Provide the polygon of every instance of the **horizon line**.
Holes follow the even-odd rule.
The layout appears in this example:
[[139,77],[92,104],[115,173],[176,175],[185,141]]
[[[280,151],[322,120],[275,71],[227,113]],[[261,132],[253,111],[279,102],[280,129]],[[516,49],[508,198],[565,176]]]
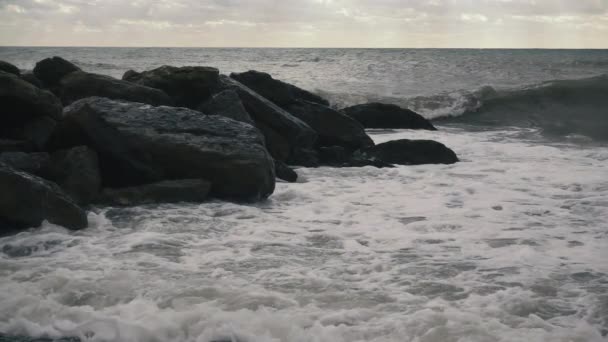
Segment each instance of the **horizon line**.
[[391,49],[396,50],[401,49],[424,50],[513,50],[608,50],[608,47],[603,48],[589,47],[585,48],[569,47],[540,47],[536,48],[530,47],[324,47],[320,46],[314,47],[298,47],[268,46],[263,47],[255,46],[142,46],[98,45],[0,45],[0,48],[156,48],[179,49],[358,49],[381,50],[387,50]]

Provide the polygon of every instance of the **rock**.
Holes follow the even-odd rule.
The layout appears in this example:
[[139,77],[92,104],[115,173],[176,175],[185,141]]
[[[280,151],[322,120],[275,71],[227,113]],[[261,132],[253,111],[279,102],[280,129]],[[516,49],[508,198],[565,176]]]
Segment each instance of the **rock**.
[[21,79],[39,88],[44,88],[44,86],[42,82],[34,75],[33,71],[26,71],[20,75]]
[[43,116],[45,117],[40,117],[34,118],[25,124],[23,128],[23,132],[22,137],[27,140],[31,142],[34,147],[38,150],[44,150],[45,147],[57,124],[57,122],[49,117]]
[[457,155],[450,149],[444,145],[438,142],[429,140],[412,140],[402,139],[379,144],[374,147],[368,148],[360,151],[362,158],[375,159],[394,164],[405,165],[436,164],[452,164],[459,161]]
[[131,70],[126,72],[123,76],[123,80],[139,84],[145,86],[162,90],[170,96],[174,101],[176,105],[185,107],[195,109],[212,94],[213,89],[217,87],[219,75],[219,70],[215,68],[198,66],[175,67],[171,66],[163,66],[156,69],[139,73]]
[[71,73],[77,71],[81,71],[81,69],[72,63],[60,57],[51,57],[38,62],[33,70],[35,77],[48,87],[52,87],[58,84],[62,78]]
[[199,203],[205,201],[207,198],[211,187],[211,183],[205,180],[199,179],[185,179],[181,180],[164,181],[157,183],[125,188],[113,189],[104,189],[100,198],[100,202],[104,204],[116,206],[132,206],[161,203],[171,203],[188,202]]
[[306,123],[318,133],[317,146],[341,146],[355,150],[368,147],[375,145],[373,141],[365,132],[364,128],[355,120],[326,106],[306,101],[297,101],[286,107],[287,111]]
[[341,112],[351,117],[359,122],[366,128],[404,129],[414,129],[437,130],[430,121],[418,114],[408,109],[404,109],[392,104],[371,103],[354,106],[342,109]]
[[326,165],[336,166],[344,164],[351,160],[353,153],[350,149],[347,149],[341,146],[330,146],[326,147],[320,147],[318,150],[318,154],[319,160],[321,164]]
[[169,96],[161,90],[152,88],[102,75],[88,73],[81,71],[77,71],[69,74],[62,78],[57,88],[57,92],[64,105],[68,105],[80,99],[96,96],[105,97],[111,99],[131,101],[157,106],[162,105],[172,105],[173,102]]
[[49,163],[50,157],[48,153],[42,152],[35,153],[13,152],[5,152],[0,154],[0,163],[3,163],[17,170],[23,171],[29,173],[39,175],[42,168],[43,168]]
[[297,181],[298,177],[298,175],[294,170],[290,168],[282,162],[278,161],[275,161],[275,173],[277,178],[293,183]]
[[0,107],[3,111],[0,115],[0,137],[9,138],[16,138],[12,132],[16,129],[21,130],[23,124],[32,118],[46,116],[55,119],[61,118],[62,108],[60,101],[51,93],[36,87],[25,81],[21,80],[18,76],[0,71]]
[[249,114],[248,114],[241,101],[238,94],[233,90],[228,89],[214,95],[206,102],[201,105],[197,109],[202,112],[209,115],[220,115],[235,120],[254,125],[254,123]]
[[294,152],[286,162],[289,165],[294,165],[306,167],[316,167],[320,166],[318,152],[314,150],[310,149],[302,149]]
[[28,152],[33,150],[33,146],[30,142],[22,140],[4,139],[0,139],[0,153],[5,152]]
[[255,125],[262,133],[264,137],[267,149],[273,158],[276,160],[282,161],[287,160],[291,153],[291,147],[290,143],[287,138],[280,134],[274,131],[274,130],[263,123],[259,122],[255,123]]
[[42,176],[56,183],[80,205],[88,205],[97,197],[101,189],[101,178],[97,153],[86,146],[80,146],[69,149],[56,151],[52,154],[49,161],[42,170]]
[[197,111],[184,108],[157,107],[136,103],[95,97],[78,101],[65,109],[64,117],[50,141],[50,149],[57,149],[84,144],[98,152],[103,182],[106,187],[124,187],[177,179],[206,179],[212,183],[211,193],[216,196],[243,199],[256,199],[268,197],[274,190],[275,180],[273,161],[264,146],[263,138],[258,130],[250,125],[219,116],[204,115]]
[[20,74],[20,69],[15,66],[7,62],[3,61],[0,60],[0,71],[1,71],[19,76]]
[[303,89],[276,79],[267,73],[251,70],[251,71],[240,73],[233,73],[229,76],[238,81],[274,103],[280,107],[285,109],[285,107],[299,100],[302,100],[327,106],[329,106],[329,102],[321,97]]
[[[237,81],[226,77],[220,77],[222,90],[227,89],[232,89],[238,94],[246,110],[255,122],[258,127],[265,133],[270,129],[282,137],[288,144],[289,155],[300,149],[305,149],[312,148],[317,138],[316,132],[305,123]],[[270,139],[266,136],[269,150],[276,150],[283,147],[270,146],[278,139]],[[286,159],[283,155],[272,155],[276,159],[282,161]],[[267,128],[265,132],[264,128]]]
[[39,227],[44,220],[74,230],[86,228],[88,224],[85,212],[81,209],[56,185],[40,178],[12,168],[0,162],[0,209],[0,220],[16,228]]

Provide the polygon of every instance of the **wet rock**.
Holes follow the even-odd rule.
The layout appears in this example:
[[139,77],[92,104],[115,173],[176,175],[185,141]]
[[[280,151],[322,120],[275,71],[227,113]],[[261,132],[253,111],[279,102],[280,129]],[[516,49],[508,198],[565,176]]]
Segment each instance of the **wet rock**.
[[48,58],[38,62],[33,70],[33,74],[47,87],[52,87],[58,84],[62,78],[71,73],[77,71],[81,71],[81,69],[72,63],[60,57],[54,56],[56,57]]
[[35,153],[13,152],[5,152],[0,154],[0,163],[3,163],[15,169],[29,173],[33,174],[40,175],[41,170],[49,163],[50,157],[48,153],[42,152]]
[[212,94],[213,90],[217,87],[219,76],[219,70],[211,67],[193,66],[179,67],[167,66],[163,66],[156,69],[145,71],[140,73],[130,70],[123,75],[123,80],[139,84],[148,87],[159,89],[168,94],[174,101],[176,105],[185,107],[195,109]]
[[301,149],[291,154],[290,158],[285,162],[289,165],[293,165],[307,167],[316,167],[320,166],[319,155],[317,151],[312,149]]
[[21,79],[39,88],[44,88],[44,84],[37,78],[33,72],[34,71],[25,71],[20,75]]
[[203,115],[199,112],[184,108],[164,107],[154,107],[143,104],[95,97],[78,101],[65,109],[65,115],[52,138],[49,147],[57,149],[80,145],[86,145],[98,152],[103,182],[105,187],[125,187],[178,179],[208,179],[212,184],[211,194],[218,196],[245,199],[257,199],[269,196],[275,189],[274,163],[264,146],[263,138],[258,130],[250,125],[219,116]]
[[0,153],[5,152],[28,152],[33,150],[32,144],[24,140],[4,139],[0,139]]
[[233,90],[228,89],[214,95],[207,101],[197,108],[198,110],[209,115],[220,115],[235,120],[254,125],[254,122],[247,112],[240,99],[238,94]]
[[138,186],[114,189],[104,189],[99,200],[100,203],[117,206],[131,206],[161,203],[171,203],[188,202],[199,203],[205,201],[207,198],[211,187],[211,183],[205,180],[199,179],[186,179],[178,180],[166,181]]
[[342,109],[341,112],[351,117],[359,122],[366,128],[406,129],[414,129],[437,130],[430,121],[418,114],[408,109],[401,108],[397,105],[377,103],[369,103],[354,106]]
[[402,139],[379,144],[374,147],[369,148],[359,151],[361,157],[369,159],[375,159],[383,161],[387,163],[402,165],[437,164],[452,164],[459,161],[457,155],[450,149],[444,145],[438,142],[429,140],[412,140]]
[[5,222],[9,222],[15,228],[37,227],[45,220],[72,230],[83,229],[88,225],[85,212],[76,205],[69,196],[62,191],[57,185],[38,177],[16,170],[5,164],[0,163],[0,211],[0,219]]
[[96,96],[105,97],[111,99],[131,101],[157,106],[164,105],[172,105],[173,102],[169,96],[161,90],[144,86],[129,82],[116,79],[109,76],[94,74],[81,71],[77,71],[69,74],[62,78],[57,87],[56,92],[61,99],[64,105],[68,105],[80,99]]
[[298,177],[298,174],[292,169],[286,165],[282,162],[278,161],[275,161],[275,171],[276,177],[285,181],[293,183],[297,181]]
[[374,142],[365,132],[364,128],[356,121],[349,117],[326,106],[311,102],[303,101],[297,101],[286,107],[287,111],[306,123],[318,133],[317,146],[340,146],[352,149],[354,150],[373,146]]
[[42,170],[42,176],[56,183],[78,203],[81,205],[89,205],[98,195],[101,188],[101,178],[97,153],[93,150],[85,146],[80,146],[69,149],[56,151],[52,154],[48,162]]
[[38,150],[44,150],[45,147],[57,124],[55,120],[49,117],[40,117],[34,118],[26,123],[23,128],[22,138],[26,139],[26,140],[31,142],[34,147]]
[[7,62],[3,61],[0,60],[0,71],[1,71],[19,76],[20,74],[20,69],[15,66]]
[[240,73],[233,73],[229,76],[238,81],[274,103],[280,107],[284,108],[289,105],[297,101],[302,100],[327,106],[329,106],[329,102],[321,97],[291,84],[275,79],[267,73],[251,70],[251,71]]

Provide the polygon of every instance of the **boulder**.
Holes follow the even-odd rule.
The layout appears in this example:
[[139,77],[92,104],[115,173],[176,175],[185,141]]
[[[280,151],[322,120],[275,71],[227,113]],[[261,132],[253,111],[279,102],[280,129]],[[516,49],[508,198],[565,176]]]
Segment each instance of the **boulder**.
[[329,102],[321,97],[291,84],[275,79],[267,73],[251,70],[251,71],[240,73],[233,73],[229,76],[238,81],[274,103],[280,107],[284,108],[296,101],[302,100],[327,106],[329,106]]
[[67,148],[71,146],[86,145],[98,152],[104,187],[124,187],[177,179],[206,179],[212,183],[211,193],[217,196],[244,199],[256,199],[268,197],[274,190],[275,183],[274,164],[264,145],[263,138],[258,130],[250,125],[219,116],[204,115],[197,111],[184,108],[164,107],[154,107],[144,104],[93,97],[76,102],[65,109],[64,118],[56,130],[49,144],[51,149]]
[[34,118],[29,121],[24,125],[21,137],[32,143],[33,146],[38,150],[44,150],[45,147],[57,124],[56,121],[49,117],[44,116]]
[[99,202],[107,205],[118,206],[132,206],[162,203],[174,203],[185,202],[200,203],[207,199],[211,187],[211,183],[205,180],[199,179],[185,179],[181,180],[176,180],[166,181],[138,186],[114,189],[104,189],[100,197]]
[[437,130],[430,121],[418,114],[408,109],[401,108],[397,105],[377,103],[369,103],[355,106],[342,109],[341,112],[351,117],[359,122],[366,128],[395,129],[414,129]]
[[307,167],[318,167],[321,165],[319,159],[319,154],[316,150],[310,149],[302,149],[294,152],[286,162],[289,165],[293,165]]
[[42,152],[35,153],[13,152],[5,152],[0,154],[0,162],[13,168],[18,170],[33,174],[40,175],[41,170],[49,163],[50,157],[48,153]]
[[38,62],[33,70],[33,74],[47,87],[52,87],[58,84],[62,78],[71,73],[77,71],[81,71],[81,69],[72,63],[60,57],[54,56],[56,57],[48,58]]
[[23,140],[5,139],[0,139],[0,153],[5,152],[28,152],[34,149],[31,143],[27,141]]
[[352,150],[339,146],[331,146],[329,147],[323,147],[319,148],[318,152],[320,164],[335,167],[358,167],[371,166],[379,168],[395,167],[391,164],[373,157],[366,156],[358,152],[354,153]]
[[21,79],[39,88],[44,88],[44,84],[34,75],[33,71],[25,71],[20,75]]
[[195,109],[212,94],[213,89],[217,87],[219,76],[219,70],[211,67],[193,66],[179,67],[167,66],[163,66],[155,69],[138,73],[132,70],[126,72],[123,76],[123,80],[139,84],[145,86],[162,90],[172,98],[177,106],[181,106],[193,109]]
[[275,171],[276,177],[285,181],[293,183],[297,181],[298,177],[298,174],[292,169],[282,162],[278,161],[275,161]]
[[262,133],[264,137],[267,149],[271,155],[275,160],[282,161],[287,160],[291,153],[291,147],[290,143],[287,138],[280,134],[276,132],[271,128],[263,123],[259,122],[256,122],[255,125]]
[[341,146],[355,150],[357,149],[369,147],[374,145],[373,140],[366,134],[364,129],[358,122],[351,118],[326,106],[311,102],[298,100],[286,107],[287,111],[298,118],[303,121],[316,131],[318,135],[317,146]]
[[19,76],[20,74],[20,69],[15,66],[7,62],[3,61],[0,60],[0,71],[13,74]]
[[101,178],[97,153],[86,146],[80,146],[69,149],[57,151],[53,153],[45,166],[41,171],[41,175],[45,178],[51,180],[56,183],[80,205],[88,205],[97,197],[101,189]]
[[247,112],[240,99],[238,94],[233,90],[228,89],[220,92],[214,95],[207,101],[197,108],[198,110],[209,115],[219,115],[238,121],[244,122],[250,124],[255,124]]
[[[276,150],[283,147],[270,146],[278,139],[268,139],[266,131],[271,130],[276,134],[281,136],[282,140],[287,142],[289,152],[288,156],[300,149],[304,149],[311,148],[315,143],[317,136],[315,131],[302,121],[242,84],[235,80],[225,77],[220,77],[221,86],[221,90],[230,89],[235,91],[239,96],[246,110],[266,136],[269,150]],[[274,155],[273,153],[274,158],[283,161],[287,158],[282,155]]]
[[456,153],[444,145],[438,142],[430,140],[411,140],[403,139],[401,140],[396,140],[376,145],[376,146],[359,151],[359,158],[380,160],[387,163],[402,165],[439,164],[452,164],[459,161]]
[[73,202],[71,198],[56,185],[43,179],[12,168],[0,162],[0,210],[0,220],[13,228],[39,227],[44,220],[74,230],[86,228],[88,224],[86,213]]
[[161,90],[144,86],[129,82],[116,79],[109,76],[101,75],[81,71],[77,71],[69,74],[62,78],[56,90],[64,105],[68,105],[80,99],[96,96],[105,97],[111,99],[131,101],[157,106],[162,105],[172,105],[173,102],[169,96]]

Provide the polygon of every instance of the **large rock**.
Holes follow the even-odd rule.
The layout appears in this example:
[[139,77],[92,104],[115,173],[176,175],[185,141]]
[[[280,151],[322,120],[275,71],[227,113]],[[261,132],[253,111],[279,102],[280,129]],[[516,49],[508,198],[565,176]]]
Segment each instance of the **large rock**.
[[342,109],[341,112],[351,117],[361,123],[365,128],[406,129],[414,129],[437,130],[430,121],[418,114],[408,109],[404,109],[392,104],[371,103],[354,106]]
[[176,105],[185,107],[195,109],[212,94],[213,89],[217,87],[219,75],[219,70],[215,68],[196,66],[177,67],[169,66],[163,66],[156,69],[139,73],[131,70],[123,75],[123,80],[139,84],[145,86],[160,89],[167,93],[174,101]]
[[73,230],[86,228],[88,223],[86,214],[56,185],[40,178],[12,168],[0,162],[0,210],[0,220],[11,228],[24,228],[40,226],[44,220]]
[[[228,77],[220,77],[221,85],[221,90],[230,89],[235,91],[239,96],[245,108],[256,124],[265,134],[269,150],[285,149],[281,146],[272,146],[278,142],[283,143],[283,141],[288,144],[287,148],[289,153],[287,157],[283,155],[272,155],[275,159],[283,161],[292,154],[302,149],[311,148],[315,143],[317,136],[316,132],[301,120],[284,110],[239,82]],[[270,139],[266,132],[271,130],[282,139]]]
[[29,173],[33,174],[40,175],[42,169],[49,163],[50,157],[48,153],[44,152],[31,153],[17,152],[5,152],[0,154],[0,163],[3,163],[15,169]]
[[278,161],[275,161],[275,171],[276,177],[280,179],[291,183],[296,182],[298,178],[298,174],[292,169],[282,162]]
[[329,102],[321,97],[317,95],[293,85],[275,79],[267,73],[251,70],[251,71],[240,73],[233,73],[229,76],[250,88],[259,94],[283,108],[298,100],[302,100],[319,104],[329,106]]
[[34,75],[33,71],[25,71],[20,75],[21,79],[39,88],[44,88],[44,84]]
[[34,149],[33,145],[29,142],[24,140],[6,139],[0,138],[0,153],[5,152],[28,152]]
[[42,176],[56,183],[78,203],[81,205],[88,205],[97,197],[101,189],[101,178],[97,153],[91,149],[85,146],[80,146],[69,149],[56,151],[52,154],[49,160],[41,171]]
[[240,99],[238,94],[233,90],[227,89],[214,95],[207,101],[197,108],[198,110],[209,115],[220,115],[235,120],[251,124],[255,123],[247,112]]
[[44,116],[34,118],[25,123],[22,132],[21,137],[25,139],[30,142],[38,150],[44,150],[46,145],[56,126],[57,122],[49,117]]
[[62,78],[71,73],[77,71],[81,71],[81,69],[72,63],[60,57],[51,57],[38,62],[33,70],[35,77],[48,87],[52,87],[58,84]]
[[263,138],[256,127],[219,116],[204,115],[199,112],[184,108],[158,107],[123,101],[117,101],[96,97],[78,101],[65,109],[64,118],[51,140],[50,147],[55,149],[85,144],[98,152],[104,187],[123,187],[176,179],[206,179],[212,183],[212,194],[223,197],[254,199],[267,197],[273,192],[275,184],[274,164],[264,145]]
[[20,75],[20,69],[15,66],[7,62],[3,61],[0,60],[0,71],[2,71],[16,75]]
[[211,187],[211,183],[205,180],[199,179],[186,179],[178,180],[166,181],[138,186],[114,189],[104,189],[99,200],[102,204],[117,206],[131,206],[162,203],[173,203],[186,202],[199,203],[205,201],[207,198]]
[[373,141],[365,132],[364,128],[355,120],[326,106],[311,102],[305,101],[297,101],[286,107],[287,111],[303,121],[316,131],[318,134],[317,146],[341,146],[355,150],[368,147],[375,145]]
[[374,159],[393,164],[404,165],[437,164],[452,164],[458,162],[459,160],[455,152],[439,142],[428,140],[412,140],[402,139],[379,144],[373,147],[359,151],[359,159]]
[[172,105],[173,102],[169,96],[161,90],[113,78],[109,76],[94,74],[81,71],[75,71],[63,77],[57,86],[56,91],[64,105],[68,105],[80,99],[96,96],[105,97],[111,99],[131,101],[148,104],[155,106],[164,105]]

